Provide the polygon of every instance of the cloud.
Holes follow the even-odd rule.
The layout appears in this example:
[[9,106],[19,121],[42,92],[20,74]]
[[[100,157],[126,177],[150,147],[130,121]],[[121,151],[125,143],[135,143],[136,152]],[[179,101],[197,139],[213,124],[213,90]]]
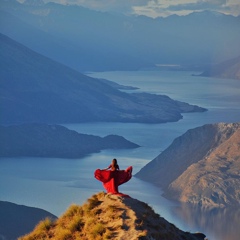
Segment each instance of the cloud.
[[211,10],[221,12],[227,14],[231,14],[236,16],[240,15],[240,0],[43,0],[46,2],[53,1],[58,3],[67,4],[75,4],[100,11],[105,11],[118,12],[128,14],[145,15],[151,17],[158,17],[160,16],[165,17],[172,14],[185,15],[195,11]]
[[158,0],[152,1],[148,0],[145,6],[132,6],[136,14],[140,14],[147,15],[155,17],[160,16],[167,16],[172,14],[185,15],[190,13],[194,11],[200,11],[209,10],[221,12],[227,14],[231,14],[236,16],[240,15],[240,0]]
[[198,0],[198,1],[190,3],[183,4],[171,5],[167,8],[168,10],[173,11],[191,10],[198,10],[196,11],[205,10],[215,10],[223,8],[221,7],[225,5],[226,5],[226,0]]

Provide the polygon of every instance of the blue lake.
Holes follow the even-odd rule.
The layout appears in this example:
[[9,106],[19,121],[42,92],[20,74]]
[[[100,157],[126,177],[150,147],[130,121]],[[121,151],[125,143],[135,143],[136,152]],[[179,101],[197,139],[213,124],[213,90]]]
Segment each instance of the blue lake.
[[[208,123],[225,122],[240,122],[240,81],[227,79],[193,77],[191,72],[134,71],[132,72],[113,72],[91,73],[89,76],[111,80],[120,84],[138,87],[137,92],[146,92],[167,95],[171,98],[208,108],[208,112],[183,114],[183,119],[175,123],[155,124],[109,123],[68,124],[64,126],[79,132],[101,136],[112,134],[118,134],[140,145],[140,148],[132,150],[107,150],[79,159],[23,158],[0,158],[0,200],[8,201],[24,205],[42,208],[59,216],[73,203],[82,204],[93,194],[104,190],[101,183],[93,177],[94,169],[107,167],[112,159],[117,158],[121,169],[123,169],[132,164],[135,173],[169,146],[174,139],[188,130]],[[238,209],[230,209],[209,211],[202,209],[193,208],[167,200],[161,196],[162,191],[158,187],[133,177],[129,182],[119,187],[120,191],[147,203],[162,216],[183,230],[193,232],[200,231],[204,233],[212,240],[239,240],[240,232],[239,224],[240,220],[240,213]]]

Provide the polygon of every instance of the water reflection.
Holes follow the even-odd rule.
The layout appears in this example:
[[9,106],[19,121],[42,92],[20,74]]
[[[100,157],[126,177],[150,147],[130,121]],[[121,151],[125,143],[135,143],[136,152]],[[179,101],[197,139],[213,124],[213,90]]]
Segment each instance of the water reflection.
[[179,219],[180,218],[190,229],[194,229],[194,231],[204,232],[207,236],[209,240],[239,240],[240,234],[240,225],[239,221],[240,217],[240,209],[238,208],[211,209],[205,208],[199,206],[195,206],[187,204],[183,204],[174,208],[173,207],[173,211]]

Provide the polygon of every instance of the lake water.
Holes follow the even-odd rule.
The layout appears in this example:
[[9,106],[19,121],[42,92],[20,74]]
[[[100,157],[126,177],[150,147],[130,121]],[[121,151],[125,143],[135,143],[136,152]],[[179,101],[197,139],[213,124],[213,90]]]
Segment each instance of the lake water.
[[[93,177],[94,170],[98,168],[106,168],[114,157],[118,159],[119,165],[123,169],[132,164],[135,173],[169,146],[174,139],[189,129],[197,127],[207,123],[226,122],[240,122],[240,81],[227,79],[204,78],[191,76],[191,72],[143,71],[136,71],[132,72],[113,72],[91,73],[90,76],[108,79],[124,85],[139,87],[138,92],[142,91],[152,93],[167,95],[174,99],[208,108],[208,112],[183,114],[183,119],[175,123],[155,124],[100,123],[70,124],[64,125],[79,132],[103,136],[110,134],[118,134],[140,145],[140,148],[128,150],[107,150],[79,159],[23,158],[0,158],[0,200],[13,202],[19,204],[42,208],[54,214],[60,216],[72,203],[83,204],[91,195],[104,190],[102,184]],[[205,233],[210,240],[238,240],[240,235],[240,214],[239,209],[229,209],[208,211],[204,209],[194,208],[167,200],[161,196],[162,191],[158,187],[133,177],[129,182],[120,187],[120,191],[128,194],[132,197],[147,203],[159,214],[183,230],[193,232],[199,231]]]

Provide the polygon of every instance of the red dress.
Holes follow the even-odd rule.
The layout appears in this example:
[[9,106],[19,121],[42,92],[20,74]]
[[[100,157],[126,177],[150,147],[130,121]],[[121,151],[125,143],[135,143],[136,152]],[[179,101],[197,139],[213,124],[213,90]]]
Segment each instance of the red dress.
[[118,186],[130,180],[132,176],[132,166],[130,166],[125,170],[117,170],[113,171],[109,170],[103,170],[97,169],[94,174],[95,178],[103,183],[104,188],[105,188],[108,193],[124,195],[118,192]]

